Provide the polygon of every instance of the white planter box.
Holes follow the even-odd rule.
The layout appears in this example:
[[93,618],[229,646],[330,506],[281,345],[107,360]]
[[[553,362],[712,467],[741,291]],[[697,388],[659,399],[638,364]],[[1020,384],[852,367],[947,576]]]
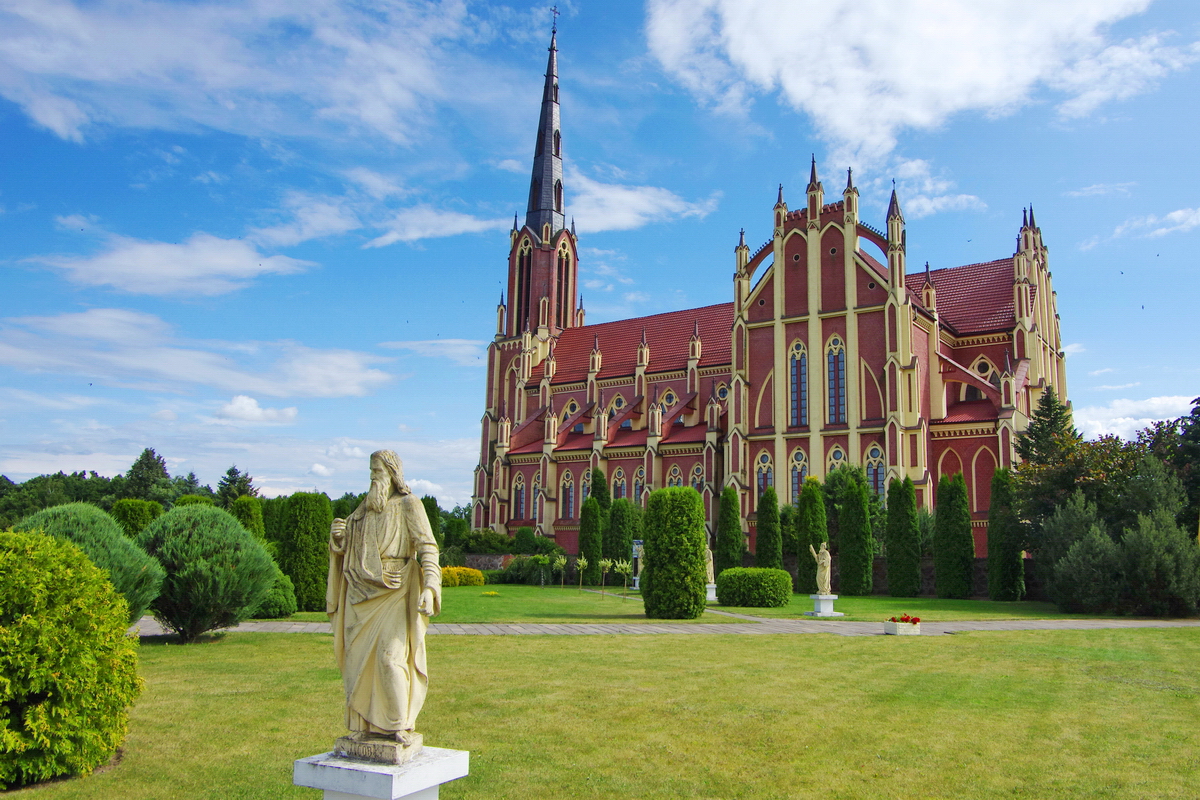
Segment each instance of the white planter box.
[[920,623],[903,623],[884,621],[884,631],[886,635],[920,635]]

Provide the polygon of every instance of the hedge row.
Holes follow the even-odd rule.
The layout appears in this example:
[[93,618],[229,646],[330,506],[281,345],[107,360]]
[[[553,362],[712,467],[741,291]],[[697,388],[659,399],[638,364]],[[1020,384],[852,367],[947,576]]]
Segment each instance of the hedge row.
[[792,577],[786,570],[769,568],[745,568],[737,567],[724,570],[717,576],[716,589],[718,600],[722,605],[737,607],[785,607],[790,601],[792,593]]
[[486,585],[483,572],[474,568],[450,566],[442,568],[442,587],[471,586],[481,586]]

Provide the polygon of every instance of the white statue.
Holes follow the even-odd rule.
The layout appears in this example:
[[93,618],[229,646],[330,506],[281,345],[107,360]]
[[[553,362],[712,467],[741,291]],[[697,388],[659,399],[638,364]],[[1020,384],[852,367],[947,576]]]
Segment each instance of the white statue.
[[440,612],[441,584],[438,550],[423,505],[404,482],[400,460],[393,451],[378,451],[370,456],[371,484],[366,498],[347,519],[335,519],[331,527],[327,611],[332,624],[336,659],[342,672],[346,699],[346,726],[353,734],[338,741],[337,753],[370,760],[401,761],[412,757],[420,747],[421,736],[413,731],[426,695],[428,682],[425,642],[428,618]]
[[817,584],[817,593],[823,595],[832,595],[831,582],[831,558],[826,542],[822,542],[819,552],[815,551],[810,543],[809,548],[817,564],[816,580]]
[[711,548],[706,547],[706,580],[707,584],[715,584],[714,565],[714,561],[713,552]]

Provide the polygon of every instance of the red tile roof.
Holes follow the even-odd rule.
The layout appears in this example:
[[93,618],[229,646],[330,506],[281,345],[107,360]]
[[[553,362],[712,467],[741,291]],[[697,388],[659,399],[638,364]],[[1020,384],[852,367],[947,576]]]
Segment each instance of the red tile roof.
[[649,373],[686,369],[689,340],[698,321],[702,345],[701,367],[731,363],[731,333],[733,318],[733,303],[716,305],[567,329],[562,332],[555,347],[556,371],[553,384],[571,383],[586,380],[593,344],[598,338],[603,358],[600,379],[634,374],[638,347],[644,329],[650,349]]
[[[940,319],[959,335],[1010,329],[1015,325],[1013,293],[1013,263],[1011,257],[995,261],[930,271],[930,276],[937,293],[936,301]],[[906,287],[919,295],[925,282],[925,272],[906,274]]]
[[936,420],[933,424],[942,423],[949,424],[988,421],[993,421],[997,419],[998,415],[996,407],[988,400],[960,402],[948,408],[946,419]]

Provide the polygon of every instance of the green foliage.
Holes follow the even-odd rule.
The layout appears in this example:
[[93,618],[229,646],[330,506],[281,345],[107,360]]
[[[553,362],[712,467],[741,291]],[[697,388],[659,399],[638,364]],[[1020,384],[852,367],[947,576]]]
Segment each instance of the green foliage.
[[203,495],[191,494],[185,494],[176,498],[172,507],[181,507],[191,505],[215,505],[215,501],[213,497]]
[[245,495],[258,496],[258,491],[253,485],[251,476],[247,473],[243,473],[233,464],[219,481],[216,496],[217,506],[228,509],[236,498]]
[[[286,511],[289,500],[286,496],[271,498],[260,498],[266,539],[270,542],[278,542],[282,537],[284,524],[286,520]],[[347,515],[340,515],[343,519]]]
[[796,516],[796,505],[783,505],[779,510],[779,525],[782,542],[782,555],[797,555]]
[[610,489],[604,473],[598,466],[592,470],[590,486],[590,497],[596,499],[600,505],[602,526],[607,519],[612,504]]
[[513,549],[513,542],[510,537],[490,529],[477,529],[463,532],[456,543],[465,553],[474,554],[504,554],[511,553]]
[[598,498],[594,494],[583,502],[580,514],[579,553],[587,559],[587,565],[582,574],[582,581],[588,585],[599,585],[601,581],[600,559],[602,558],[603,539],[602,518],[604,512]]
[[163,513],[163,507],[159,502],[127,498],[115,501],[109,513],[119,524],[127,536],[134,537],[152,521]]
[[171,510],[150,524],[138,537],[138,543],[161,563],[167,574],[160,593],[152,606],[156,618],[165,626],[176,632],[183,642],[191,642],[204,632],[237,624],[260,605],[274,584],[274,565],[266,551],[231,514],[217,507],[194,505]]
[[640,584],[646,616],[653,619],[694,619],[703,612],[706,602],[706,556],[703,502],[698,492],[690,487],[670,487],[654,491],[649,498],[645,519],[645,563]]
[[441,511],[436,498],[431,495],[426,495],[421,498],[421,502],[423,506],[438,548],[441,549],[444,544],[443,534],[441,525],[442,521]]
[[1023,547],[1024,536],[1016,513],[1011,471],[1001,467],[995,471],[991,485],[991,504],[989,510],[988,543],[988,587],[989,597],[994,600],[1017,601],[1025,595]]
[[205,497],[210,499],[214,497],[212,489],[207,485],[202,485],[194,472],[190,472],[185,476],[175,476],[171,478],[171,490],[174,497],[173,505],[178,504],[178,498],[187,495],[191,495]]
[[358,506],[365,497],[367,493],[357,493],[347,492],[337,499],[332,501],[332,512],[335,518],[346,519]]
[[169,504],[174,494],[173,487],[164,459],[151,448],[146,448],[139,456],[126,474],[120,493],[120,497],[156,501],[164,505]]
[[544,586],[551,581],[550,558],[544,555],[518,555],[509,562],[495,582],[511,584],[523,584],[539,586]]
[[961,472],[951,476],[943,476],[938,486],[936,520],[934,535],[934,564],[935,590],[938,598],[967,599],[971,597],[973,585],[974,549],[968,500],[965,481]]
[[293,582],[299,609],[305,611],[323,611],[325,607],[326,585],[328,570],[328,545],[330,528],[333,519],[331,503],[324,493],[295,493],[289,497],[279,543],[278,565]]
[[886,534],[888,591],[892,597],[917,597],[921,590],[920,533],[916,505],[915,487],[908,476],[902,480],[893,478],[889,485],[887,509],[887,529]]
[[1033,464],[1044,465],[1060,460],[1065,451],[1079,440],[1080,436],[1073,426],[1070,412],[1057,396],[1051,385],[1040,398],[1027,430],[1017,437],[1015,449],[1022,460]]
[[[442,587],[472,586],[485,586],[485,576],[482,571],[470,568],[453,566],[442,569]],[[496,582],[505,582],[501,580]]]
[[714,555],[714,571],[718,576],[723,570],[742,566],[742,556],[745,549],[745,538],[742,530],[737,488],[731,485],[725,487],[720,497],[718,516],[718,522]]
[[265,530],[262,509],[262,503],[258,497],[246,494],[238,497],[230,504],[229,512],[241,523],[243,527],[259,541],[265,543]]
[[[830,471],[826,476],[823,492],[826,505],[827,531],[830,552],[835,555],[839,554],[841,549],[842,511],[848,502],[858,503],[859,488],[868,486],[865,470],[860,466],[844,464]],[[881,499],[868,489],[866,518],[869,535],[868,545],[873,553],[875,549],[874,539],[878,535],[881,539],[887,522]]]
[[782,538],[780,530],[779,509],[777,495],[773,487],[767,486],[760,496],[756,512],[756,542],[755,563],[757,567],[767,569],[782,569]]
[[1046,591],[1052,599],[1057,597],[1055,567],[1076,542],[1084,538],[1093,528],[1097,528],[1109,535],[1094,503],[1089,502],[1082,491],[1077,491],[1057,508],[1042,525],[1037,541],[1037,553],[1035,564]]
[[297,612],[297,602],[292,582],[277,565],[272,562],[273,578],[270,588],[263,599],[251,613],[251,617],[257,619],[277,619],[290,617]]
[[484,578],[485,585],[498,584],[503,583],[504,570],[482,570]]
[[443,516],[443,542],[446,547],[452,547],[460,544],[461,538],[469,529],[469,523],[465,520],[448,516]]
[[803,483],[796,513],[796,534],[798,554],[797,571],[797,590],[802,594],[811,594],[817,592],[816,575],[816,563],[810,550],[819,551],[821,544],[828,541],[825,495],[817,478],[810,477]]
[[466,565],[466,555],[461,546],[455,545],[451,546],[439,551],[439,562],[441,567],[461,567]]
[[72,773],[85,775],[109,760],[127,733],[128,709],[143,689],[138,674],[137,639],[124,634],[129,616],[126,604],[102,571],[94,565],[79,547],[58,537],[0,531],[0,791]]
[[792,593],[792,578],[786,570],[767,568],[731,568],[722,572],[717,578],[716,593],[719,601],[722,605],[736,607],[781,607],[789,604]]
[[129,624],[139,619],[158,594],[164,579],[164,572],[160,564],[126,535],[112,517],[98,508],[86,503],[71,503],[39,511],[24,520],[16,527],[20,531],[38,530],[55,537],[70,540],[81,548],[96,566],[107,573],[111,582],[126,601]]
[[1071,612],[1102,613],[1115,611],[1123,581],[1119,546],[1099,526],[1093,525],[1082,537],[1071,545],[1067,552],[1053,567],[1054,600],[1063,610]]
[[920,544],[920,553],[922,557],[932,557],[934,532],[936,525],[936,513],[923,507],[917,509],[917,520]]
[[110,479],[93,472],[61,473],[34,477],[19,485],[14,483],[6,477],[0,475],[0,529],[14,525],[20,520],[43,509],[72,502],[87,502],[102,508],[111,507],[115,492],[114,482],[123,483],[124,478]]
[[1179,529],[1171,512],[1164,509],[1139,517],[1137,526],[1127,531],[1122,541],[1121,556],[1124,584],[1121,601],[1124,610],[1131,614],[1147,616],[1194,616],[1200,604],[1200,550],[1194,537]]
[[848,471],[850,479],[840,487],[841,500],[838,504],[838,513],[841,542],[838,555],[840,578],[840,593],[846,595],[868,595],[872,593],[874,542],[870,520],[869,493],[864,474],[860,476],[859,471]]
[[536,538],[532,527],[522,526],[517,531],[513,539],[511,547],[512,552],[522,554],[532,554],[536,552]]
[[603,556],[612,559],[631,559],[633,541],[643,538],[642,508],[624,497],[613,501],[609,514],[608,525],[604,528],[603,545]]

